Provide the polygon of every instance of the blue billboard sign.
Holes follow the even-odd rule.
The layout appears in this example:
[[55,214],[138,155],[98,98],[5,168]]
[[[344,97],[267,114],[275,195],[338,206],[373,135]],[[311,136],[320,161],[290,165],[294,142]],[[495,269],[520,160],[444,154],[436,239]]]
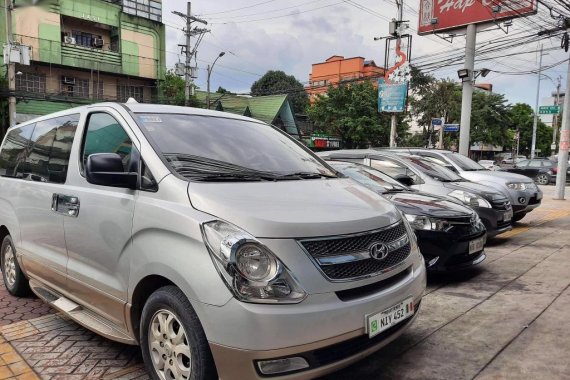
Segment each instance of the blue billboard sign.
[[378,100],[378,108],[379,112],[398,113],[405,112],[408,88],[408,83],[396,83],[386,84],[383,79],[378,79],[378,89],[379,93]]

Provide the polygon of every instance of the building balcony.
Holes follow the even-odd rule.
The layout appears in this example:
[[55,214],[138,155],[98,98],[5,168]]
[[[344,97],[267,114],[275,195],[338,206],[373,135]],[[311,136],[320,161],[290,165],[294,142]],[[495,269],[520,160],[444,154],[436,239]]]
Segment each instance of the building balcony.
[[121,54],[110,50],[94,49],[77,45],[62,43],[61,48],[61,64],[65,66],[71,66],[80,68],[98,70],[108,72],[122,72],[122,61]]

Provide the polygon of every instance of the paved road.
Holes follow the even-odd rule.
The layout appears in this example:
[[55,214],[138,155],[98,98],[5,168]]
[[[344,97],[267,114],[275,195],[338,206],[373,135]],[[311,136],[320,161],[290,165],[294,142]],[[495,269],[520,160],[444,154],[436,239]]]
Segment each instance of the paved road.
[[[570,379],[570,325],[567,318],[570,313],[570,232],[570,201],[552,201],[554,186],[544,187],[545,200],[541,208],[528,215],[514,230],[493,241],[487,249],[488,260],[478,269],[452,276],[431,277],[418,320],[400,340],[372,356],[327,379],[555,379]],[[51,309],[35,299],[14,300],[0,285],[0,379],[66,379],[148,379],[141,364],[139,350],[103,339],[58,315]]]

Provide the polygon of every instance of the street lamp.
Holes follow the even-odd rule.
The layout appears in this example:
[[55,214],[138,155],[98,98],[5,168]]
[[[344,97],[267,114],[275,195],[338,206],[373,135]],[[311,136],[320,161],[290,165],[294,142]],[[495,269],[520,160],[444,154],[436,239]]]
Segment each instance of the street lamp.
[[210,79],[214,66],[218,59],[225,55],[225,52],[221,52],[218,56],[214,61],[211,66],[209,65],[208,64],[207,73],[207,109],[210,109]]

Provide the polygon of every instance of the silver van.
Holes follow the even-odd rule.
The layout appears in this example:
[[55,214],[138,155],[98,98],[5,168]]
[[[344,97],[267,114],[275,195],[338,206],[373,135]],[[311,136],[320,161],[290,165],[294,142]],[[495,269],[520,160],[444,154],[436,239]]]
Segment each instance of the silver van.
[[389,201],[334,171],[330,166],[280,130],[252,119],[217,112],[170,106],[104,103],[64,111],[27,122],[9,130],[0,149],[0,217],[1,265],[5,285],[12,295],[22,296],[29,290],[82,325],[110,339],[141,347],[145,363],[153,379],[198,379],[311,378],[334,371],[378,350],[399,336],[416,319],[425,285],[425,265],[410,225]]

